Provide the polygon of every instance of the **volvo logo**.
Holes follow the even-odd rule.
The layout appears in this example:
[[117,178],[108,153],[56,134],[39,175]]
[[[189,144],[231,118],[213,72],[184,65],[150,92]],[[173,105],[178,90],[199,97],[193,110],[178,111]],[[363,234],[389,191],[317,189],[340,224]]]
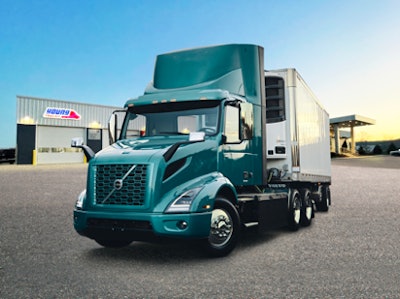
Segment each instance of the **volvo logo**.
[[118,190],[122,189],[123,185],[123,181],[122,179],[118,179],[114,181],[113,185],[116,190]]
[[113,188],[108,195],[104,199],[101,203],[104,204],[113,194],[116,190],[118,191],[122,189],[123,187],[123,182],[130,174],[135,169],[137,165],[133,165],[124,176],[120,179],[116,179],[113,183],[114,190]]

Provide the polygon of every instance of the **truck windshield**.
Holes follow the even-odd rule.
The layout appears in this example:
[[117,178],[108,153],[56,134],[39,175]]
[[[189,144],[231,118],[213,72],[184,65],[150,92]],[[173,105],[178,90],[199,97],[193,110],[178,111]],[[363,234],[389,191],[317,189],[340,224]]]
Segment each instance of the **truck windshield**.
[[192,101],[188,102],[180,102],[166,103],[132,107],[128,110],[122,130],[121,139],[132,138],[142,136],[156,136],[175,135],[188,134],[191,132],[205,132],[206,136],[214,135],[218,132],[219,116],[219,107],[220,101]]

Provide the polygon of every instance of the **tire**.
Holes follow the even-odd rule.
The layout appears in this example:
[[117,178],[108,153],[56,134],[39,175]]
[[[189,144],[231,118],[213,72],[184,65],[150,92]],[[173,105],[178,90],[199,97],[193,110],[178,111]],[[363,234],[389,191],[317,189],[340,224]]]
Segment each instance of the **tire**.
[[130,240],[107,240],[95,239],[96,242],[100,245],[107,248],[120,248],[125,247],[132,243],[132,241]]
[[331,203],[331,199],[330,188],[329,186],[323,186],[322,189],[321,201],[317,203],[317,207],[318,211],[327,212]]
[[210,233],[208,238],[204,242],[206,250],[212,257],[220,257],[228,255],[236,246],[239,236],[241,227],[240,224],[240,219],[237,210],[231,202],[224,198],[217,198],[215,202],[213,211],[212,212],[210,227]]
[[301,190],[301,199],[302,201],[300,219],[300,224],[305,227],[311,225],[312,220],[313,216],[313,205],[311,197],[311,193],[309,189],[305,189]]
[[301,212],[301,197],[299,192],[295,189],[291,189],[290,192],[289,196],[288,213],[288,228],[292,231],[296,231],[298,230],[300,226]]

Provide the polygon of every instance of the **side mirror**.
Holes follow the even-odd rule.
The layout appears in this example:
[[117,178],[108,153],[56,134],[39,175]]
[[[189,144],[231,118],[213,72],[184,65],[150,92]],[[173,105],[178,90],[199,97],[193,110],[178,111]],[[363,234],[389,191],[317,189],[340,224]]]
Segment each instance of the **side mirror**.
[[251,140],[253,137],[254,117],[253,116],[253,105],[249,103],[241,103],[240,108],[240,139],[243,140]]
[[85,155],[87,159],[87,161],[90,161],[95,155],[94,151],[88,146],[86,145],[84,145],[83,138],[81,137],[76,137],[71,139],[71,147],[81,148],[84,152]]
[[78,148],[82,146],[84,144],[83,139],[82,137],[74,137],[76,138],[72,138],[71,143],[71,147],[78,147]]
[[229,105],[225,107],[225,116],[224,131],[223,133],[225,137],[224,139],[225,143],[239,143],[241,142],[240,138],[240,134],[239,109],[238,107]]
[[109,143],[111,144],[115,143],[117,136],[117,114],[114,112],[115,113],[111,114],[108,124],[109,139]]

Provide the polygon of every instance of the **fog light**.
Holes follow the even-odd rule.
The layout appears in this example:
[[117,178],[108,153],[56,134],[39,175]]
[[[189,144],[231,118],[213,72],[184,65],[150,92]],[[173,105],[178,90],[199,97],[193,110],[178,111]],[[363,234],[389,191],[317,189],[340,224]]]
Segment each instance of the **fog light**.
[[181,221],[177,222],[177,227],[182,230],[186,229],[188,225],[189,224],[185,221]]

